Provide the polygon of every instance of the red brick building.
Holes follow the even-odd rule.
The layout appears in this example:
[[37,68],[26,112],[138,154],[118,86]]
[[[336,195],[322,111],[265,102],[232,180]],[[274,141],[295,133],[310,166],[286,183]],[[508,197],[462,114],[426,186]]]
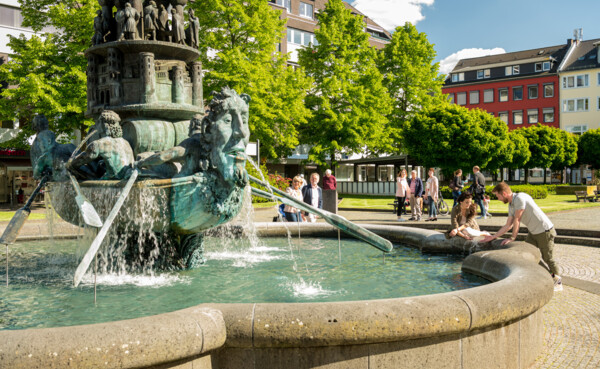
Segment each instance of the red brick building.
[[443,92],[449,95],[452,102],[470,108],[480,108],[503,120],[511,130],[534,124],[540,123],[559,128],[559,118],[560,114],[558,69],[570,45],[562,45],[483,57],[460,60],[445,81]]

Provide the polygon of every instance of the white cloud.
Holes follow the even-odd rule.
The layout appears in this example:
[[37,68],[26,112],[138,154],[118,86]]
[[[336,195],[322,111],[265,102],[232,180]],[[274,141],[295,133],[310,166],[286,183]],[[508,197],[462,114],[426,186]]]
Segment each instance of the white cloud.
[[459,60],[463,59],[472,58],[491,55],[502,54],[506,52],[503,48],[495,47],[497,48],[489,49],[475,48],[463,49],[455,53],[454,53],[440,61],[440,73],[447,74],[453,69]]
[[422,6],[432,6],[435,0],[356,0],[350,4],[367,16],[372,19],[383,28],[389,31],[393,31],[397,26],[404,25],[405,22],[410,22],[414,25],[426,17],[422,14]]

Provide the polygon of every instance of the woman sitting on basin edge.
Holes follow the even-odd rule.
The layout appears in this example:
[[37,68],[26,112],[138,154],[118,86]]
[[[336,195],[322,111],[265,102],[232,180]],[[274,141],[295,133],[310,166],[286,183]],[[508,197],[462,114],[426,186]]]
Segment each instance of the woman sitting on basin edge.
[[471,240],[472,238],[465,229],[470,228],[478,231],[479,227],[475,219],[477,212],[477,205],[472,202],[472,195],[468,193],[464,192],[457,198],[458,204],[451,210],[451,227],[445,234],[446,238],[450,239],[458,235],[459,236],[467,240]]
[[[287,188],[286,192],[290,195],[297,199],[298,201],[303,202],[303,195],[301,189],[303,179],[299,176],[293,177],[292,185]],[[298,209],[288,205],[285,205],[284,210],[285,217],[287,221],[292,222],[300,222],[304,221],[303,217],[301,213]]]

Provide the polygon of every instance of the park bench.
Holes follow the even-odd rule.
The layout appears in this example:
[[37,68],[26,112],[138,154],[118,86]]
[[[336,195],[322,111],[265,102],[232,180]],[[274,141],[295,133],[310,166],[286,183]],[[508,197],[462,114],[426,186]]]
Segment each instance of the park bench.
[[600,195],[599,191],[595,190],[594,193],[593,201],[596,202],[600,200]]
[[[594,200],[594,196],[592,196],[588,195],[586,191],[575,191],[574,193],[576,197],[576,201],[579,202],[583,202],[590,201]],[[597,193],[597,191],[594,192]]]
[[[396,200],[392,203],[388,203],[388,205],[392,205],[393,207],[393,213],[396,214],[397,212],[398,205],[398,201]],[[406,206],[408,207],[409,205],[407,204]]]

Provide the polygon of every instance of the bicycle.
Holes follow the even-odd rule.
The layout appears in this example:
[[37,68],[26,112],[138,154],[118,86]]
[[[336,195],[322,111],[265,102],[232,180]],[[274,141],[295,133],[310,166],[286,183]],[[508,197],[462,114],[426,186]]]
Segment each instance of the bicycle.
[[[437,213],[441,215],[448,215],[450,208],[444,199],[441,191],[438,191],[438,199],[436,203]],[[423,211],[427,209],[429,205],[425,205]]]

